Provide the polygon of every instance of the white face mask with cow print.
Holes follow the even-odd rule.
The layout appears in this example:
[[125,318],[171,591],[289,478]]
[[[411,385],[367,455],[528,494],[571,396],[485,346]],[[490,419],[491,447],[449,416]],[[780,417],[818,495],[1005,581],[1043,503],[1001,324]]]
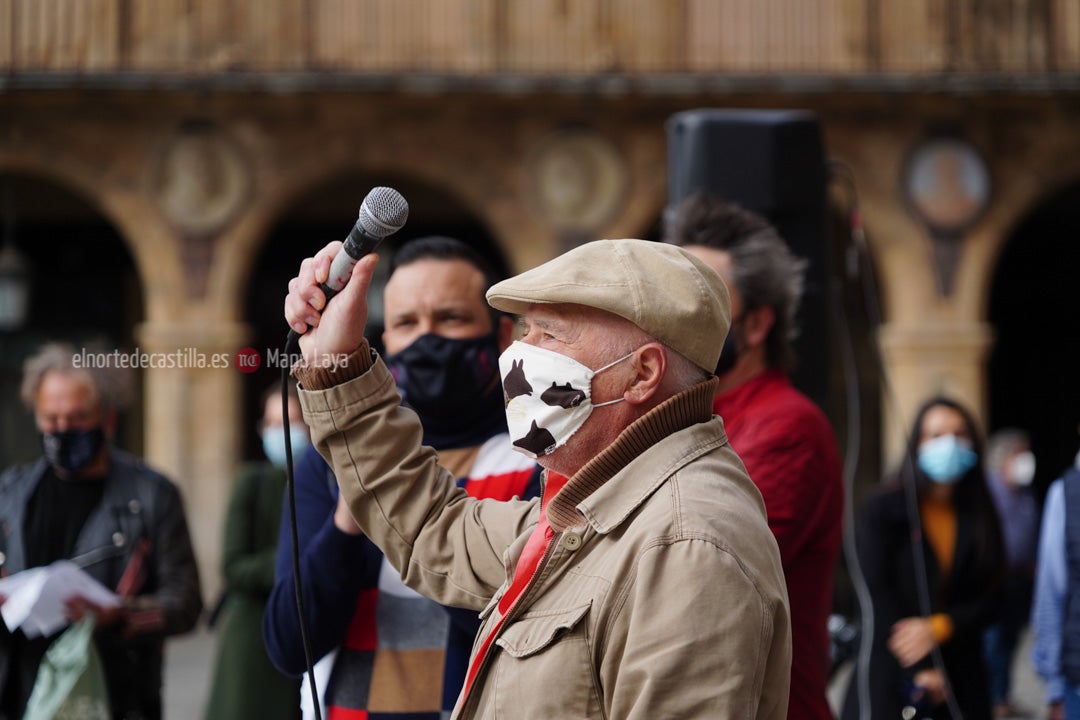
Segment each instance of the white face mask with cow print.
[[570,357],[516,340],[500,357],[499,361],[503,384],[508,428],[514,449],[530,457],[537,458],[548,454],[565,444],[584,423],[594,408],[621,402],[624,398],[593,404],[591,400],[591,382],[595,375],[631,357],[632,352],[594,371]]

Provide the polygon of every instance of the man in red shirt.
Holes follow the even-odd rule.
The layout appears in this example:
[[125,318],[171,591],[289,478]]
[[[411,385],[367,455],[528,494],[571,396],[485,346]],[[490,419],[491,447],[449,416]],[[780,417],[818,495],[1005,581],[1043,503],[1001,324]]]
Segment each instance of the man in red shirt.
[[700,192],[683,202],[667,226],[665,240],[681,246],[713,267],[729,286],[732,323],[716,371],[719,381],[712,407],[722,418],[730,441],[764,498],[769,525],[777,540],[786,577],[791,613],[793,651],[788,719],[822,720],[833,717],[826,697],[830,661],[827,622],[832,606],[833,579],[841,544],[843,497],[840,460],[832,428],[823,413],[811,400],[792,386],[788,377],[795,360],[791,342],[796,333],[795,317],[802,290],[805,261],[794,257],[775,229],[763,217]]

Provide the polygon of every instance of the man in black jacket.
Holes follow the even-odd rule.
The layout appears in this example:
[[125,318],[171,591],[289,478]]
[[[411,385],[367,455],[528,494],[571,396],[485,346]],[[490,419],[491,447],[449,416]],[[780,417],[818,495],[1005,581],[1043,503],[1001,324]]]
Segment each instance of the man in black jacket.
[[[104,609],[76,596],[67,601],[67,615],[74,621],[92,612],[96,623],[95,641],[102,660],[113,714],[117,718],[161,718],[163,638],[192,629],[202,609],[200,583],[180,495],[172,482],[137,459],[110,446],[116,423],[117,387],[108,368],[83,368],[71,346],[47,345],[24,365],[22,400],[33,411],[42,440],[43,456],[32,464],[9,469],[0,476],[0,575],[6,576],[68,558],[121,597],[120,607]],[[0,624],[0,720],[22,718],[41,659],[54,637],[27,637],[19,628],[12,632]]]

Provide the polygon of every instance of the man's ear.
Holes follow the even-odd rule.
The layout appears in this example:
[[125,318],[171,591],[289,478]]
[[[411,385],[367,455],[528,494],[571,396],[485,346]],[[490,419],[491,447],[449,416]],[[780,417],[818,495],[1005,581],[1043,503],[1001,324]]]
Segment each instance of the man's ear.
[[745,313],[742,323],[742,339],[749,348],[756,348],[764,344],[775,322],[775,310],[770,306],[760,306]]
[[498,321],[497,340],[500,351],[505,351],[510,345],[514,338],[514,323],[507,315],[501,315]]
[[658,341],[644,345],[636,351],[632,361],[635,372],[634,378],[626,393],[627,402],[634,404],[644,403],[654,398],[666,373],[667,363],[667,350]]

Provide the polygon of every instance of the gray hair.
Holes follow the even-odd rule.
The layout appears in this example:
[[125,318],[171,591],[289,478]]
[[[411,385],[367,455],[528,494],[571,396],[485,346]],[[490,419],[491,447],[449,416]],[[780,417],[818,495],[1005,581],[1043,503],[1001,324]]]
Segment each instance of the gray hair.
[[675,390],[680,391],[688,389],[711,378],[713,374],[704,370],[680,353],[665,345],[669,351],[668,373]]
[[71,344],[60,342],[53,342],[44,345],[24,362],[20,396],[23,403],[29,410],[34,411],[40,386],[46,374],[51,372],[85,377],[101,410],[120,409],[126,405],[130,397],[130,376],[119,368],[103,367],[99,364],[78,365],[75,361],[78,354]]
[[803,291],[807,261],[794,255],[774,227],[763,217],[736,204],[723,201],[715,196],[700,192],[691,196],[680,204],[666,226],[664,240],[682,247],[698,246],[727,252],[732,260],[732,281],[741,301],[743,312],[760,307],[773,308],[775,319],[765,344],[768,365],[789,372],[794,368],[796,360],[792,344],[798,333],[796,316]]

